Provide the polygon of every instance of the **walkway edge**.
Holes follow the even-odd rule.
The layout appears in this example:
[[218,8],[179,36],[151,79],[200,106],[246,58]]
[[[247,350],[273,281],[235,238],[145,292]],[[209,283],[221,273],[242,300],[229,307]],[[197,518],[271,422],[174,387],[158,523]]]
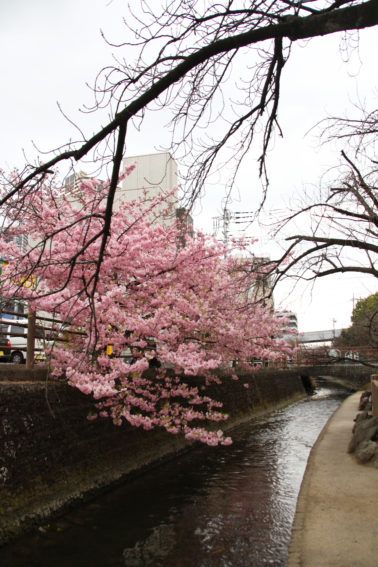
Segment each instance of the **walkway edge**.
[[371,466],[358,464],[352,455],[347,453],[348,444],[351,438],[354,417],[358,413],[359,391],[346,399],[327,422],[311,451],[299,494],[289,550],[288,567],[376,567],[378,563],[378,469]]

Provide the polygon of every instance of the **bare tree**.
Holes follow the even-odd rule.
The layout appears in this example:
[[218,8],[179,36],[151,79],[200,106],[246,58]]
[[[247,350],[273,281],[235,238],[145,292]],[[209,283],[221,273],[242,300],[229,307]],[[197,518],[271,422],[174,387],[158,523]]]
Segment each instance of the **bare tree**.
[[[327,121],[327,126],[322,133],[332,140],[338,139],[348,146],[348,150],[341,150],[341,162],[336,182],[328,187],[325,192],[312,196],[312,201],[296,210],[289,212],[285,219],[279,221],[276,234],[284,232],[290,235],[286,238],[288,246],[278,263],[276,274],[276,283],[285,277],[292,276],[310,280],[335,274],[353,272],[378,277],[378,163],[376,159],[376,146],[378,127],[378,115],[377,110],[370,112],[364,110],[361,117],[351,119],[336,117]],[[305,226],[306,230],[298,232],[298,226]]]
[[[378,0],[361,1],[349,0],[324,1],[318,0],[293,1],[289,0],[224,0],[208,2],[201,0],[166,0],[165,8],[145,0],[141,0],[141,13],[126,23],[127,39],[120,47],[125,49],[125,57],[120,56],[116,65],[101,70],[94,85],[95,101],[93,112],[106,105],[110,116],[108,123],[92,136],[87,137],[79,130],[79,139],[56,150],[44,163],[28,164],[19,175],[4,179],[3,192],[0,199],[3,215],[7,217],[7,207],[22,209],[24,195],[39,191],[49,175],[63,162],[74,164],[85,158],[107,164],[110,180],[106,205],[98,237],[101,241],[98,259],[101,263],[110,232],[113,204],[126,143],[128,126],[132,122],[137,125],[148,118],[148,112],[167,107],[171,112],[172,149],[179,147],[194,165],[188,172],[192,182],[190,188],[190,203],[198,196],[207,175],[218,165],[222,152],[231,147],[235,171],[257,135],[261,141],[260,174],[266,180],[265,164],[268,147],[274,131],[280,132],[278,118],[281,78],[284,66],[290,55],[290,46],[298,40],[374,26],[378,24]],[[352,175],[348,185],[334,191],[335,208],[341,207],[345,196],[362,187],[369,202],[370,185],[362,185],[358,168],[345,156]],[[223,125],[223,130],[215,140],[211,133],[213,121]],[[234,73],[240,62],[248,60],[242,79]],[[205,138],[200,136],[207,127]]]

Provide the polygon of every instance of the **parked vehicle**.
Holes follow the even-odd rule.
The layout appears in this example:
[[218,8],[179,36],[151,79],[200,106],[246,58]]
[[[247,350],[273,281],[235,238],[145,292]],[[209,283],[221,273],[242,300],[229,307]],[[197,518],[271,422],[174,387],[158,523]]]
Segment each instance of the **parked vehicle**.
[[0,362],[9,362],[11,358],[11,344],[8,337],[4,334],[2,333],[0,328]]
[[[27,336],[28,320],[25,318],[20,318],[16,320],[2,319],[0,323],[0,337],[4,337],[9,345],[9,351],[3,350],[5,359],[17,364],[22,364],[26,361],[27,343]],[[36,328],[35,353],[35,358],[42,361],[45,357],[45,348],[52,344],[48,341],[44,340],[44,336],[43,327]]]

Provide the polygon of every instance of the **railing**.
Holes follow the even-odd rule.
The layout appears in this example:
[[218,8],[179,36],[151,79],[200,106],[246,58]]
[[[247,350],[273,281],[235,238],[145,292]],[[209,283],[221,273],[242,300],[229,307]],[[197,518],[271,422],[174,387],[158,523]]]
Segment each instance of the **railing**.
[[302,366],[311,366],[328,365],[332,364],[337,365],[348,365],[352,364],[373,365],[378,365],[378,349],[370,346],[349,346],[347,347],[323,347],[315,349],[309,349],[302,348],[297,351],[296,356],[296,364]]
[[[6,335],[0,330],[0,350],[9,352],[9,357],[12,351],[25,351],[26,367],[31,370],[40,354],[44,354],[49,350],[40,343],[65,343],[69,341],[68,335],[85,335],[86,333],[74,328],[69,324],[63,324],[58,317],[37,314],[31,311],[25,315],[15,311],[2,309],[0,313],[0,324],[5,326],[18,327],[26,330],[26,334],[7,330]],[[284,357],[274,362],[265,360],[255,360],[255,366],[283,369],[288,367],[297,366],[344,365],[357,364],[378,366],[378,349],[370,346],[356,346],[354,347],[335,347],[301,348],[290,358]],[[7,343],[9,337],[12,344],[12,337],[21,337],[26,339],[26,345],[9,346]],[[111,348],[109,344],[105,354],[112,356]],[[8,319],[3,318],[3,314],[13,317]],[[39,342],[37,347],[35,341]]]
[[[29,370],[33,368],[37,357],[41,354],[45,355],[48,350],[45,345],[36,346],[36,340],[42,343],[61,343],[68,342],[67,334],[77,334],[84,335],[85,333],[71,328],[69,324],[63,327],[60,318],[43,315],[43,316],[31,311],[26,315],[21,314],[15,311],[2,309],[1,312],[1,325],[4,327],[17,327],[21,329],[26,329],[26,336],[24,332],[16,332],[2,329],[0,333],[0,349],[9,351],[9,358],[12,351],[15,352],[21,351],[25,352],[26,366]],[[14,344],[12,347],[12,337],[25,339],[25,344]],[[8,340],[9,336],[11,346],[5,344]],[[3,318],[3,315],[8,315],[13,318]],[[27,323],[23,322],[27,319]],[[17,319],[12,317],[19,317]]]

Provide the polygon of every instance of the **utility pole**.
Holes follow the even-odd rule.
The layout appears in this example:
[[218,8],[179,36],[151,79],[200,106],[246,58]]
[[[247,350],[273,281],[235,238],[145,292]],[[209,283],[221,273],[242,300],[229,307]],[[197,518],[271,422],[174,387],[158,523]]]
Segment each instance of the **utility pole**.
[[232,218],[232,213],[225,206],[223,213],[223,242],[227,249],[228,246],[230,233],[229,232],[230,223]]
[[332,319],[333,327],[333,337],[335,340],[335,327],[336,319],[334,318]]
[[238,211],[234,212],[230,211],[226,206],[223,211],[222,215],[213,218],[213,228],[216,235],[221,228],[222,234],[222,240],[226,248],[228,247],[230,235],[230,227],[231,223],[240,224],[250,224],[254,217],[253,213],[250,211]]

